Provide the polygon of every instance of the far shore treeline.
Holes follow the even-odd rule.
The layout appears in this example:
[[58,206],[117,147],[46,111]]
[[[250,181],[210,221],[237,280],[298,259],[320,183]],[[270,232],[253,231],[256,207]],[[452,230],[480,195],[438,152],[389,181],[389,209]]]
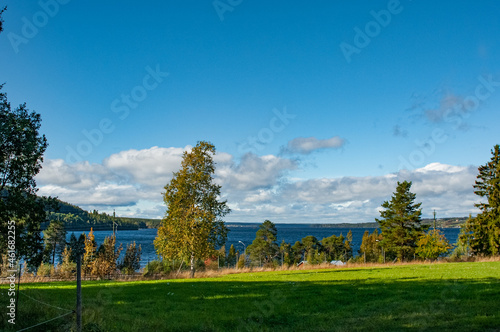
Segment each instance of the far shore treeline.
[[[136,218],[114,216],[101,212],[95,210],[90,212],[86,211],[75,205],[65,202],[61,200],[57,200],[58,205],[55,211],[48,211],[48,221],[42,223],[41,228],[43,231],[47,228],[52,220],[57,220],[62,221],[66,231],[84,231],[88,232],[91,228],[95,231],[100,231],[113,230],[113,222],[115,222],[115,227],[119,230],[134,230],[150,228],[158,228],[161,223],[161,219]],[[305,220],[302,224],[309,224],[314,228],[375,228],[379,227],[378,222],[340,223],[316,223]],[[440,218],[436,220],[436,227],[441,228],[459,228],[461,224],[466,223],[467,217],[454,217],[452,218]],[[257,228],[260,222],[235,223],[227,222],[227,227],[253,227]],[[422,219],[422,224],[427,225],[433,225],[434,219]]]

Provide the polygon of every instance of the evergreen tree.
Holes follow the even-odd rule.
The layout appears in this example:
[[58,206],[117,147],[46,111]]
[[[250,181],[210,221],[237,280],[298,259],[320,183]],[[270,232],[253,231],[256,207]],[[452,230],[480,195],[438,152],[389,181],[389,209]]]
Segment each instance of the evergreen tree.
[[398,182],[396,190],[390,201],[386,201],[381,205],[385,210],[380,211],[381,219],[376,219],[380,226],[383,239],[381,243],[388,254],[392,254],[401,261],[409,260],[414,257],[418,239],[428,227],[421,224],[421,203],[415,204],[416,195],[410,191],[412,182],[405,181],[403,182]]
[[324,238],[321,240],[322,250],[325,254],[325,260],[329,261],[334,260],[338,260],[345,261],[349,260],[352,256],[352,233],[350,230],[346,239],[342,234],[339,236],[333,235],[329,237]]
[[227,263],[229,267],[232,267],[236,265],[236,252],[233,244],[231,244],[227,258]]
[[219,268],[224,267],[226,263],[226,252],[225,245],[224,245],[217,251],[218,267]]
[[467,224],[467,231],[473,234],[470,239],[470,246],[473,254],[486,256],[497,255],[500,253],[500,146],[495,144],[492,154],[491,160],[486,164],[478,168],[479,173],[475,182],[475,194],[481,197],[483,201],[474,205],[482,211],[474,218],[470,218]]
[[315,237],[311,235],[304,237],[301,241],[304,252],[305,261],[306,260],[307,260],[309,253],[314,253],[314,251],[320,252],[322,249],[321,242]]
[[56,254],[60,257],[66,246],[66,231],[63,222],[56,220],[51,221],[47,229],[43,232],[46,251],[50,256],[49,263],[55,265],[55,260]]
[[142,249],[140,245],[137,248],[135,241],[129,244],[126,249],[125,255],[123,259],[120,263],[118,267],[123,273],[128,274],[133,274],[135,271],[140,269],[140,265],[141,253]]
[[224,244],[226,239],[228,230],[222,219],[230,210],[227,206],[226,201],[219,202],[221,186],[214,183],[213,176],[215,169],[213,158],[216,149],[212,144],[205,142],[200,142],[189,152],[184,152],[181,170],[174,175],[170,183],[165,186],[164,200],[167,206],[166,215],[163,220],[154,243],[157,252],[161,257],[171,259],[189,260],[191,269],[191,278],[195,273],[195,264],[198,259],[204,259],[212,257],[216,254],[216,248]]
[[288,266],[292,264],[293,264],[293,253],[291,245],[283,240],[282,241],[280,245],[280,250],[279,248],[282,258],[282,264]]
[[293,259],[293,263],[296,264],[300,263],[302,261],[307,259],[304,254],[305,252],[304,246],[300,241],[296,241],[294,245],[293,245],[291,249],[292,249]]
[[77,239],[74,233],[71,233],[70,238],[68,245],[71,250],[71,254],[70,259],[71,262],[76,262],[78,253],[79,252],[83,251],[83,248],[80,249],[81,246],[84,246],[85,240],[85,234],[83,233],[81,234],[80,239]]
[[251,245],[248,246],[247,250],[250,256],[251,261],[256,265],[267,265],[271,263],[273,259],[277,256],[279,252],[279,248],[277,242],[277,230],[275,224],[268,220],[265,220],[263,224],[260,225],[255,238]]
[[344,250],[345,254],[344,258],[344,262],[347,261],[353,257],[352,240],[353,237],[352,232],[350,229],[349,231],[346,238],[344,242]]
[[76,263],[71,261],[72,249],[68,246],[66,246],[61,256],[61,264],[58,270],[62,277],[67,278],[68,278],[73,275],[73,274],[76,270]]
[[460,232],[457,241],[456,246],[450,257],[459,259],[463,256],[467,256],[467,257],[471,255],[471,249],[470,245],[472,238],[472,234],[471,232],[473,220],[471,213],[469,217],[464,224],[460,225]]

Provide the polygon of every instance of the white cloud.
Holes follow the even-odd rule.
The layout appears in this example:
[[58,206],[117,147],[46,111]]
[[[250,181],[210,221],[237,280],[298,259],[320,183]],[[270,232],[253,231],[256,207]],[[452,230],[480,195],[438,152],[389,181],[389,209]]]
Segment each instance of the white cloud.
[[339,137],[340,136],[336,136],[328,139],[318,139],[314,137],[299,137],[292,140],[288,142],[285,152],[292,153],[305,154],[309,154],[316,150],[327,149],[335,149],[340,148],[345,145],[345,140]]
[[[431,216],[434,209],[438,213],[438,217],[453,217],[466,216],[470,213],[478,213],[473,204],[477,201],[472,188],[477,171],[476,167],[460,167],[435,163],[414,171],[402,171],[396,174],[374,177],[348,177],[299,180],[282,184],[272,195],[264,191],[248,195],[246,200],[239,202],[238,206],[239,210],[231,217],[236,221],[257,221],[269,219],[275,222],[372,222],[380,216],[381,204],[385,201],[390,199],[396,188],[397,181],[412,181],[412,191],[417,195],[416,202],[422,202],[424,216]],[[264,216],[263,211],[269,213]],[[280,207],[279,213],[275,212]]]
[[149,149],[139,150],[129,150],[120,152],[112,155],[103,161],[103,166],[115,173],[120,175],[126,178],[130,178],[130,182],[155,188],[162,188],[169,182],[172,177],[172,173],[178,170],[181,164],[183,152],[191,149],[190,145],[184,148],[161,148],[156,146]]
[[[418,202],[422,202],[424,215],[430,216],[435,209],[440,217],[464,216],[477,211],[473,204],[479,200],[473,193],[473,185],[478,169],[474,167],[465,167],[433,163],[413,171],[402,170],[398,173],[372,177],[351,177],[304,179],[288,178],[288,173],[298,167],[296,161],[272,155],[262,156],[247,154],[237,161],[228,153],[218,153],[214,158],[217,164],[215,179],[222,187],[222,194],[233,211],[225,220],[232,221],[261,222],[266,219],[276,222],[369,222],[379,217],[380,205],[391,197],[398,181],[408,180],[413,182],[412,191],[416,193]],[[62,160],[46,160],[37,179],[41,194],[55,196],[88,210],[95,208],[109,212],[116,208],[118,215],[142,217],[161,218],[166,210],[162,200],[163,188],[180,166],[183,151],[191,148],[164,148],[154,147],[149,149],[124,151],[110,156],[100,164],[79,163],[69,164]]]
[[287,171],[295,169],[297,166],[295,161],[278,157],[272,155],[260,156],[250,153],[243,155],[238,165],[233,162],[228,162],[219,166],[216,171],[216,175],[220,184],[230,191],[243,191],[264,189],[268,189],[278,184],[278,182]]

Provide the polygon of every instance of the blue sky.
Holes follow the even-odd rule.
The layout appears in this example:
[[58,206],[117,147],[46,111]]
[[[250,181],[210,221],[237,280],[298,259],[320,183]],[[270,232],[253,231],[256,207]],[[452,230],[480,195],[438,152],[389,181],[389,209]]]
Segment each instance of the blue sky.
[[210,140],[218,150],[217,180],[233,211],[227,220],[257,222],[268,219],[278,222],[342,222],[373,221],[383,201],[389,199],[397,180],[411,180],[426,217],[435,209],[439,216],[463,216],[476,211],[473,205],[477,200],[472,189],[478,166],[489,160],[491,147],[499,143],[500,97],[500,23],[497,18],[500,6],[495,0],[476,3],[469,1],[319,1],[308,5],[301,2],[228,1],[116,2],[49,0],[45,1],[1,1],[9,7],[4,14],[4,31],[0,36],[0,79],[13,105],[23,102],[43,116],[42,131],[49,140],[43,171],[37,178],[41,194],[54,195],[82,207],[137,217],[161,217],[165,211],[160,192],[179,166],[181,153],[200,140]]

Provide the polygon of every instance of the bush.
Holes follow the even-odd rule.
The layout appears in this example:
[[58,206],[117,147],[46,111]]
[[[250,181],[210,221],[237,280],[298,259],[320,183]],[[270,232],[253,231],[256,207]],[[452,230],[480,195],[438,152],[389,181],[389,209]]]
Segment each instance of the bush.
[[37,276],[45,277],[54,276],[55,276],[55,269],[53,265],[51,264],[44,263],[42,262],[37,271]]
[[237,268],[244,268],[246,264],[246,255],[242,254],[242,256],[241,254],[237,263]]

